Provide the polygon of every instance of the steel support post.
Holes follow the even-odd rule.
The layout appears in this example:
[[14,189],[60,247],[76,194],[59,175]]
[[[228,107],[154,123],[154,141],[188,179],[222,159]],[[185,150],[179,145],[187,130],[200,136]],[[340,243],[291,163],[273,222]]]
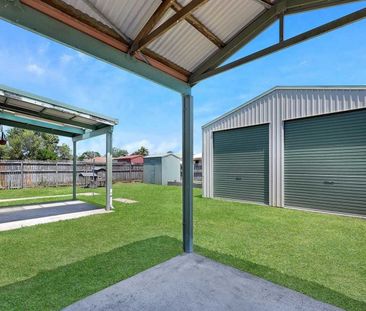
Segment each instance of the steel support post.
[[77,142],[75,141],[73,141],[73,200],[76,200],[76,196],[77,192],[76,193],[77,169]]
[[182,113],[183,117],[182,123],[183,129],[182,128],[183,140],[183,178],[182,182],[183,188],[183,245],[184,252],[189,253],[193,252],[193,97],[190,95],[182,95],[182,103],[183,109]]
[[110,210],[113,208],[112,203],[112,141],[113,137],[112,133],[112,127],[106,134],[106,210]]

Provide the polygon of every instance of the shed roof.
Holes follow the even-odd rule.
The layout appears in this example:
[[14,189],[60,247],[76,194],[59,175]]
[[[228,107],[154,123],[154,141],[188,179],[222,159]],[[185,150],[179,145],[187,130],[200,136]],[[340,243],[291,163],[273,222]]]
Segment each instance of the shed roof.
[[[120,66],[181,92],[188,88],[202,79],[211,75],[212,71],[277,20],[282,20],[283,15],[357,1],[353,0],[232,0],[228,1],[216,0],[111,0],[107,1],[95,0],[21,0],[19,1],[10,1],[0,9],[1,17]],[[336,21],[314,32],[310,32],[293,40],[283,41],[262,54],[256,55],[254,59],[294,44],[365,17],[366,9]]]
[[117,124],[119,120],[95,113],[76,107],[59,102],[48,98],[42,97],[20,90],[8,87],[0,84],[0,123],[5,125],[22,127],[26,124],[28,128],[36,130],[51,132],[59,135],[68,136],[76,136],[84,134],[88,131],[93,131],[107,127],[113,126]]
[[137,158],[144,157],[143,155],[129,155],[125,156],[122,156],[114,158],[116,160],[129,160]]
[[170,156],[172,156],[180,160],[181,158],[175,154],[173,153],[167,153],[163,154],[158,154],[146,156],[143,158],[148,158],[146,159],[153,158],[162,158]]
[[306,91],[327,90],[335,90],[354,91],[361,90],[366,91],[366,86],[359,85],[359,86],[353,85],[355,86],[276,86],[264,92],[250,100],[229,111],[214,119],[203,125],[202,124],[202,128],[205,128],[238,111],[247,106],[257,102],[260,99],[274,92],[282,90]]

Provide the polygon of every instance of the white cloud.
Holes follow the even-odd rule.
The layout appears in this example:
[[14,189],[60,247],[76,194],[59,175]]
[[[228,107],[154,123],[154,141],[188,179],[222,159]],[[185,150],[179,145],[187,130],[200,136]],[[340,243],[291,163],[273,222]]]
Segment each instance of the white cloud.
[[30,64],[29,63],[26,67],[26,69],[28,72],[41,76],[39,75],[43,75],[45,71],[45,69],[38,65],[34,63]]
[[60,58],[60,60],[61,64],[65,65],[69,63],[69,62],[73,60],[74,57],[68,54],[63,54]]

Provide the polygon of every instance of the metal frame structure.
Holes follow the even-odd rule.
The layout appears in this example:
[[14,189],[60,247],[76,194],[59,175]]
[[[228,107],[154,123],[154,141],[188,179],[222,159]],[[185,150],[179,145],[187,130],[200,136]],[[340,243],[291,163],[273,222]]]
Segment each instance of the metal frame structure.
[[[359,1],[357,0],[240,0],[226,2],[207,0],[191,0],[183,5],[177,0],[162,0],[146,18],[134,38],[130,38],[118,26],[119,20],[110,18],[107,11],[98,6],[95,0],[82,0],[72,6],[68,0],[0,0],[0,18],[40,34],[153,81],[179,93],[182,95],[183,117],[183,241],[184,252],[193,252],[192,180],[193,164],[193,98],[191,94],[191,88],[202,80],[304,41],[311,38],[366,17],[366,8],[355,12],[289,39],[285,39],[285,19],[287,15]],[[184,23],[189,25],[189,32],[197,32],[213,47],[202,61],[190,71],[179,62],[168,58],[167,53],[159,54],[150,44],[160,40],[167,40],[174,46],[174,37],[166,36]],[[257,15],[248,17],[250,21],[225,40],[199,19],[197,14],[198,10],[212,21],[215,13],[213,8],[224,4],[229,9],[233,3],[239,5],[244,1],[250,6],[255,6]],[[279,26],[279,43],[228,64],[219,66],[278,20]],[[82,5],[89,15],[75,8],[76,5]],[[86,133],[79,136],[83,138],[90,137],[93,133]],[[112,1],[104,6],[112,5]],[[244,17],[248,12],[243,12]]]
[[112,135],[114,125],[118,124],[118,120],[114,119],[64,104],[42,97],[4,86],[0,86],[0,124],[20,128],[49,133],[72,138],[73,144],[73,181],[72,185],[73,189],[72,194],[73,200],[76,200],[77,192],[76,182],[77,176],[77,142],[86,139],[102,135],[106,135],[106,164],[107,168],[106,172],[106,210],[112,210],[112,202]]

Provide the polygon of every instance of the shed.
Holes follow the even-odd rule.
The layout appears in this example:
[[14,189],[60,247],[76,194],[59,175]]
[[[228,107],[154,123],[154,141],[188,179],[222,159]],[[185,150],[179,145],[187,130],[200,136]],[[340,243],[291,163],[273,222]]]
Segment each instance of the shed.
[[203,196],[256,202],[281,207],[290,207],[357,214],[366,214],[366,112],[366,87],[276,87],[203,126],[203,173],[204,177],[203,188]]
[[144,158],[144,183],[166,185],[170,182],[179,182],[181,179],[181,159],[177,155],[170,153],[166,154],[148,156]]

